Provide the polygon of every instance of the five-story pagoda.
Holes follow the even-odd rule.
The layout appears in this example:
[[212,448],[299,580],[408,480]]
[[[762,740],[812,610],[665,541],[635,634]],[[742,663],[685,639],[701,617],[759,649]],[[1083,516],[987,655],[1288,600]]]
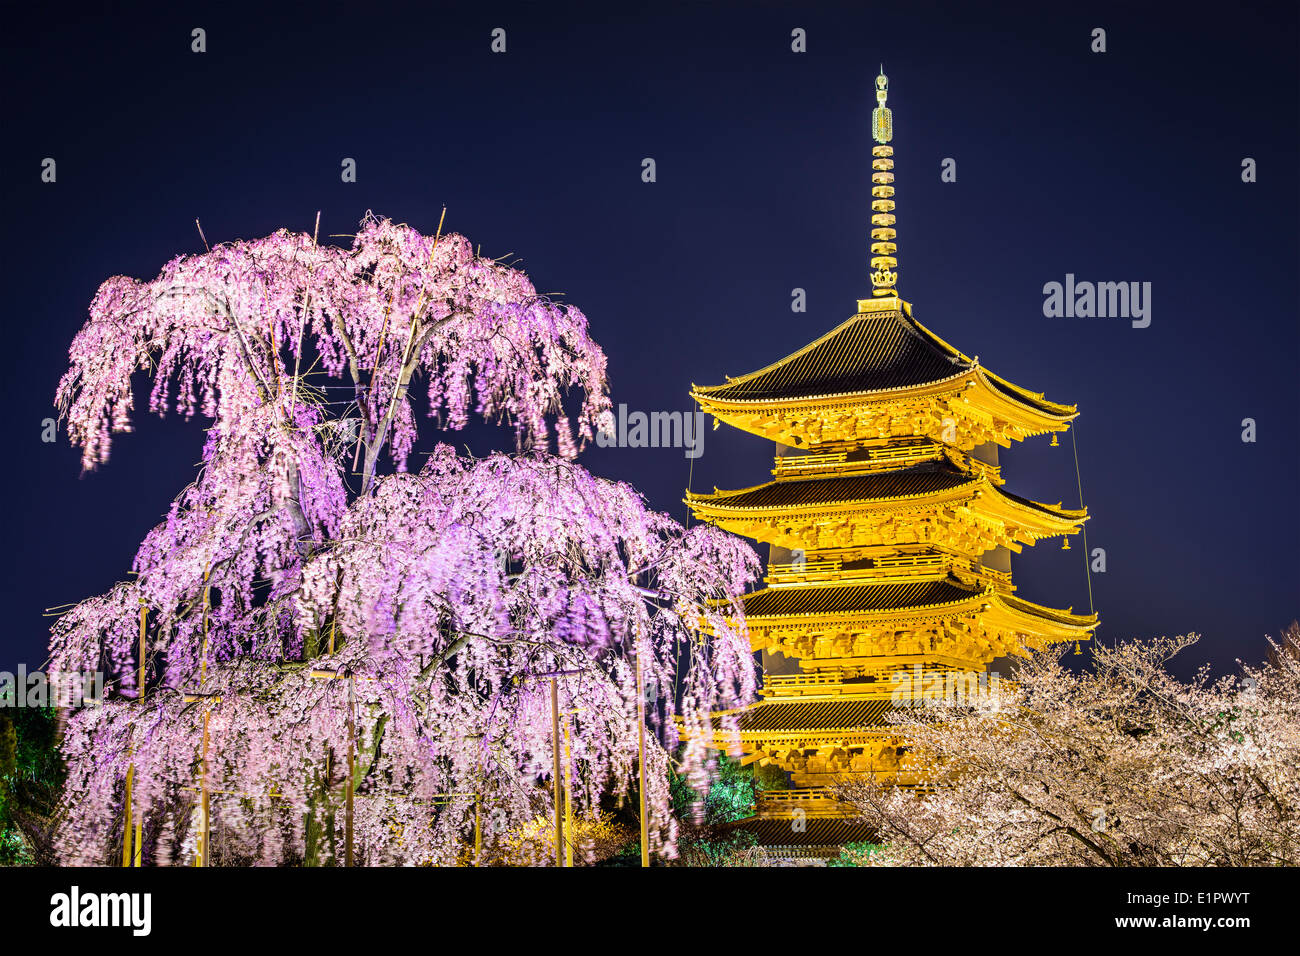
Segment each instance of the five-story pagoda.
[[[693,387],[692,396],[716,420],[776,442],[774,480],[751,488],[687,496],[698,518],[770,545],[767,586],[746,596],[745,609],[754,649],[763,653],[763,699],[737,715],[745,763],[774,764],[790,774],[797,789],[764,793],[756,816],[746,823],[765,844],[813,851],[867,837],[822,788],[841,775],[867,773],[909,783],[905,744],[885,721],[887,710],[935,688],[976,688],[991,662],[1051,643],[1087,639],[1098,619],[1044,607],[1019,597],[1011,581],[1009,553],[1043,539],[1079,532],[1087,512],[1031,501],[1005,490],[996,448],[1033,436],[1066,431],[1078,411],[1010,383],[945,342],[914,319],[910,304],[898,297],[891,113],[883,71],[876,81],[877,108],[873,112],[871,299],[860,300],[854,317],[777,363],[714,387]],[[735,749],[717,719],[714,746]]]

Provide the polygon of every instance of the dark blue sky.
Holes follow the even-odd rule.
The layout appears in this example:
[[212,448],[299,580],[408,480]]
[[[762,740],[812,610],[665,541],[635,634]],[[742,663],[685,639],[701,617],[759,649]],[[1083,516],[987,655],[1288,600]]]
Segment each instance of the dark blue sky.
[[[1205,638],[1181,668],[1263,658],[1264,639],[1300,613],[1297,383],[1297,29],[1295,5],[1231,9],[1135,5],[655,5],[632,12],[491,4],[313,7],[305,14],[207,7],[149,15],[10,12],[3,61],[8,146],[3,153],[7,370],[2,386],[9,427],[3,588],[9,628],[0,645],[0,670],[44,660],[46,607],[98,593],[125,576],[138,542],[193,473],[202,424],[141,418],[102,471],[81,478],[75,450],[39,439],[71,341],[100,282],[116,273],[151,279],[173,254],[201,251],[195,216],[212,242],[310,227],[321,209],[323,234],[349,232],[368,209],[432,232],[445,203],[448,225],[496,256],[514,252],[542,291],[562,292],[590,316],[593,334],[609,354],[614,400],[643,411],[687,409],[690,383],[711,384],[777,360],[847,318],[867,293],[872,79],[883,60],[894,111],[901,291],[923,323],[1000,374],[1082,409],[1077,433],[1091,545],[1106,548],[1109,570],[1093,580],[1104,640],[1199,630]],[[1126,320],[1044,318],[1042,286],[1069,273],[1086,280],[1152,282],[1152,325],[1134,330]],[[680,515],[690,464],[679,449],[592,449],[581,460],[596,473],[635,482],[654,506]],[[771,444],[729,429],[710,431],[692,477],[695,489],[759,484],[771,466]],[[1069,438],[1054,450],[1041,438],[1002,455],[1010,490],[1043,500],[1078,503]],[[1046,604],[1087,608],[1082,552],[1048,544],[1014,560],[1022,595]],[[190,53],[191,28],[206,28],[208,53]],[[358,183],[340,182],[341,158],[357,159]],[[506,28],[508,53],[489,52],[492,28]],[[1107,29],[1107,53],[1089,52],[1092,28]],[[1258,160],[1258,183],[1240,181],[1242,158]],[[792,28],[807,30],[808,53],[790,52]],[[807,290],[808,312],[790,313],[792,288]],[[57,159],[57,183],[39,182],[45,156]],[[957,160],[958,182],[939,181],[944,157]],[[1241,442],[1242,418],[1257,420],[1258,442]],[[656,159],[658,182],[641,182],[642,158]]]

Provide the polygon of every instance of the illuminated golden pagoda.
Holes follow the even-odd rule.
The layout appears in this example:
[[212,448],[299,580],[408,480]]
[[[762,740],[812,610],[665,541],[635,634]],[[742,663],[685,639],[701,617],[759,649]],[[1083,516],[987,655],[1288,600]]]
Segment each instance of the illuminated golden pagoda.
[[[913,318],[912,305],[898,297],[891,110],[887,107],[888,82],[882,71],[876,80],[872,174],[872,298],[858,301],[857,314],[812,343],[772,365],[714,387],[693,387],[692,397],[716,420],[776,442],[773,480],[753,487],[686,497],[698,518],[770,546],[766,586],[745,596],[746,617],[754,649],[763,653],[762,701],[734,713],[745,762],[776,766],[790,774],[795,790],[766,792],[748,826],[771,846],[824,848],[867,837],[823,788],[845,774],[872,774],[904,784],[919,781],[906,756],[906,744],[886,722],[887,712],[937,686],[977,689],[991,663],[1047,644],[1088,639],[1098,618],[1045,607],[1017,596],[1010,574],[1010,554],[1038,541],[1079,532],[1087,513],[1020,497],[1005,489],[996,450],[1029,437],[1066,432],[1078,410],[1012,384],[936,336]],[[735,741],[716,714],[714,747],[734,750]]]

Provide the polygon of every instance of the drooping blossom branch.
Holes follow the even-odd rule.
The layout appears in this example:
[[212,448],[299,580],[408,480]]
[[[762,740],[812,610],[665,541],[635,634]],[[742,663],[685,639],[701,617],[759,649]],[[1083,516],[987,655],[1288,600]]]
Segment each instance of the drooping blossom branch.
[[[57,398],[88,468],[107,459],[112,432],[129,430],[132,375],[153,374],[152,408],[212,418],[200,472],[138,549],[135,581],[81,604],[57,623],[51,647],[57,666],[102,663],[119,675],[124,697],[72,718],[67,735],[69,813],[60,842],[69,861],[94,862],[111,855],[127,766],[134,767],[133,805],[150,823],[152,857],[162,863],[193,853],[200,777],[231,860],[272,862],[341,857],[341,800],[354,750],[355,849],[362,862],[456,862],[472,839],[476,803],[496,843],[535,820],[548,802],[553,761],[547,675],[557,675],[572,735],[569,762],[578,810],[595,813],[602,799],[628,794],[636,776],[636,660],[654,701],[647,795],[655,850],[674,852],[666,766],[680,726],[699,731],[711,710],[735,707],[754,693],[754,673],[738,598],[758,567],[749,547],[711,528],[685,529],[649,508],[631,487],[595,478],[569,460],[608,412],[603,357],[580,312],[540,298],[522,273],[474,255],[463,236],[433,237],[368,217],[350,250],[315,245],[307,236],[285,233],[176,260],[152,284],[117,278],[104,284],[75,343]],[[416,474],[405,470],[417,434],[410,390],[417,374],[428,379],[428,409],[454,428],[474,413],[514,424],[522,455],[464,460],[440,445]],[[142,699],[131,672],[139,604],[148,611],[149,676]],[[323,399],[323,380],[344,379],[351,396],[342,414]],[[706,755],[688,745],[685,770],[699,780]],[[577,417],[566,418],[564,399],[579,390]],[[361,464],[360,487],[346,481],[354,458]],[[543,448],[553,428],[560,455]],[[395,473],[378,473],[381,452]]]

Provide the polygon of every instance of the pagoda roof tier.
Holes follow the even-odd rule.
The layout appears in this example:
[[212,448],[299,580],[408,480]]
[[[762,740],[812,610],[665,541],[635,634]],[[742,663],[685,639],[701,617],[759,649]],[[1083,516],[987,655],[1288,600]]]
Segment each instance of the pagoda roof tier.
[[752,649],[781,653],[805,662],[805,667],[840,663],[899,660],[915,655],[977,668],[1000,656],[1022,656],[1029,650],[1056,642],[1086,640],[1098,623],[1097,615],[1043,607],[1006,592],[993,583],[949,578],[869,584],[847,582],[766,587],[742,598]]
[[844,845],[850,843],[872,843],[880,839],[877,831],[859,819],[848,817],[802,817],[799,826],[790,826],[790,820],[773,817],[749,817],[728,825],[726,829],[750,832],[759,845],[779,857],[808,858],[815,860],[837,856]]
[[[887,716],[897,706],[888,695],[873,694],[869,696],[813,700],[764,700],[736,709],[711,713],[699,737],[706,745],[717,749],[749,755],[765,754],[769,756],[789,751],[850,749],[875,751],[886,741],[896,738],[898,732]],[[691,733],[679,719],[679,725],[688,737]]]
[[796,447],[899,436],[928,436],[967,449],[990,440],[1004,446],[1032,435],[1065,430],[1078,411],[1075,406],[1056,403],[1001,378],[939,338],[912,317],[910,305],[894,297],[862,301],[859,313],[810,344],[774,364],[716,386],[693,387],[692,395],[706,411],[734,426]]
[[729,825],[729,829],[753,833],[758,846],[778,851],[787,850],[790,855],[818,858],[836,855],[840,847],[852,843],[869,843],[879,839],[877,831],[859,819],[844,817],[805,817],[799,827],[792,826],[790,819],[753,816]]
[[1004,592],[999,592],[999,601],[1009,608],[1028,616],[1037,617],[1067,626],[1077,626],[1087,624],[1095,625],[1098,619],[1096,614],[1086,616],[1073,614],[1071,609],[1060,610],[1047,607]]
[[885,618],[925,616],[934,613],[988,610],[998,606],[1019,615],[1089,631],[1098,620],[1096,615],[1079,615],[1042,606],[1002,591],[989,584],[969,584],[950,577],[942,579],[875,584],[839,583],[767,587],[743,596],[746,621],[752,628],[770,619],[798,617],[823,619],[862,616]]
[[983,591],[950,579],[871,585],[850,585],[771,587],[752,592],[743,598],[746,618],[752,626],[756,619],[769,617],[846,615],[926,609],[960,604],[980,595]]
[[[885,392],[945,382],[979,367],[978,357],[970,358],[943,340],[912,317],[910,305],[891,298],[900,307],[860,312],[807,346],[769,366],[717,386],[695,387],[694,394],[716,401],[743,402],[780,402],[792,399],[815,399]],[[1014,401],[1045,414],[1063,418],[1073,417],[1077,407],[1048,401],[1044,396],[1015,385],[988,371],[982,370],[996,388]]]
[[799,480],[777,480],[744,489],[689,496],[690,503],[707,503],[715,510],[778,510],[830,504],[854,504],[928,495],[976,483],[977,477],[952,470],[911,469],[881,473],[811,478]]
[[947,463],[929,463],[908,470],[824,477],[780,479],[744,489],[701,494],[689,493],[685,500],[698,517],[734,533],[776,545],[809,551],[887,544],[928,543],[961,551],[982,552],[1001,545],[1018,550],[1043,538],[1079,532],[1088,512],[1035,501],[1006,492],[988,473],[966,473]]
[[1061,504],[1049,505],[1007,492],[983,474],[970,474],[948,467],[922,467],[909,470],[857,475],[778,480],[739,490],[689,495],[686,502],[717,511],[751,511],[788,510],[831,505],[843,506],[926,498],[961,489],[973,494],[977,491],[989,491],[1013,504],[1074,523],[1086,519],[1088,511],[1063,508]]
[[[880,726],[886,724],[886,715],[893,706],[888,696],[877,695],[868,697],[850,697],[816,700],[767,700],[733,712],[736,718],[737,728],[742,735],[760,733],[766,738],[784,734],[801,737],[810,734],[833,733]],[[715,730],[722,728],[724,711],[711,716]]]

